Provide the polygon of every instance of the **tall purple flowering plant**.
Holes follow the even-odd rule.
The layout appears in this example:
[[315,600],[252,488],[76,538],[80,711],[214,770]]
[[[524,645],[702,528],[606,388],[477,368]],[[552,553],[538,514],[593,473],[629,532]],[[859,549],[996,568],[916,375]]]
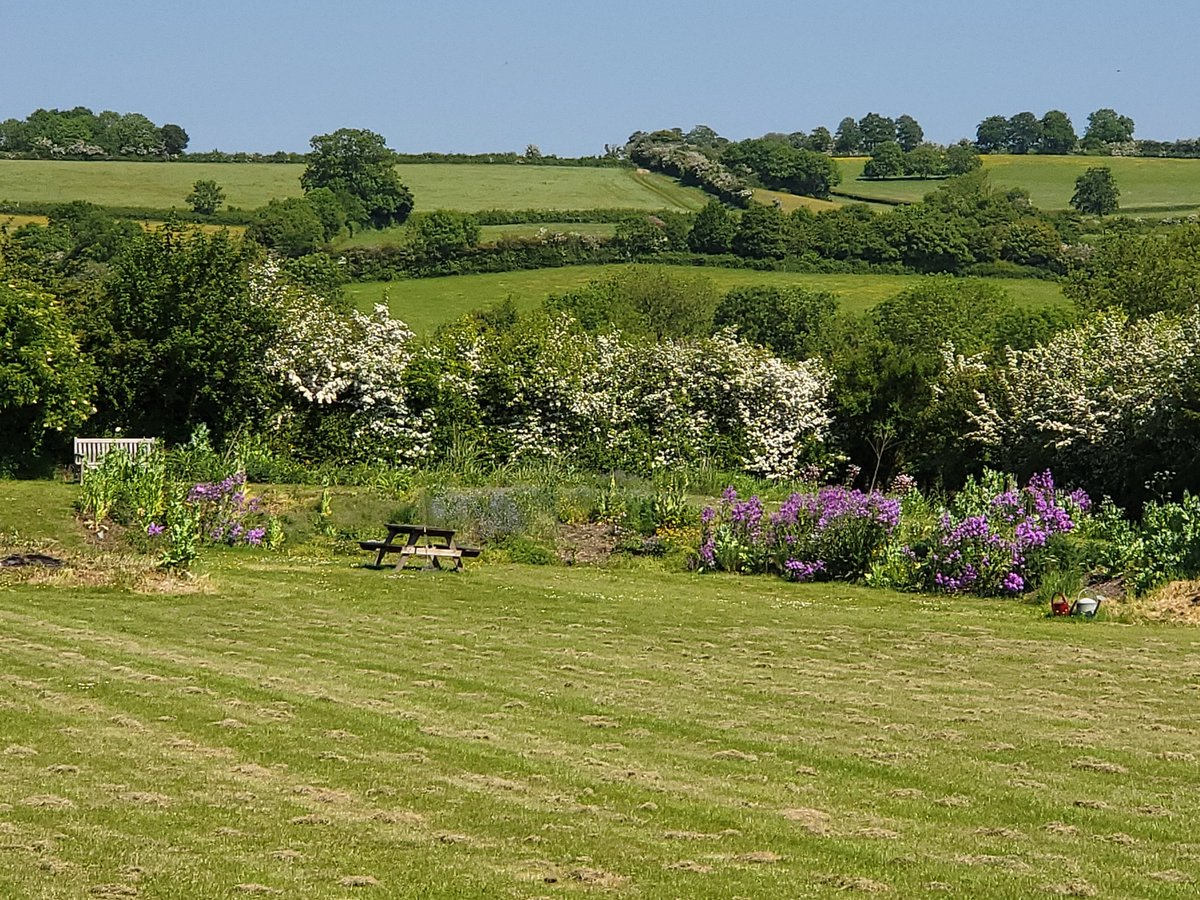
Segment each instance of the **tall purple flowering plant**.
[[748,572],[774,571],[790,579],[802,581],[861,577],[869,567],[872,558],[898,524],[900,513],[899,502],[876,491],[866,492],[833,485],[812,493],[794,493],[774,512],[769,515],[757,496],[741,502],[732,488],[726,489],[718,506],[705,509],[702,515],[703,541],[699,552],[702,569]]
[[[932,591],[990,596],[1019,594],[1030,588],[1047,555],[1051,553],[1054,539],[1075,529],[1077,519],[1091,508],[1090,498],[1080,490],[1068,494],[1057,489],[1049,471],[1034,475],[1021,490],[1004,484],[998,491],[994,472],[964,491],[954,508],[942,512],[932,538],[923,546],[906,547],[905,552],[917,562],[917,587]],[[992,491],[985,490],[990,478]]]

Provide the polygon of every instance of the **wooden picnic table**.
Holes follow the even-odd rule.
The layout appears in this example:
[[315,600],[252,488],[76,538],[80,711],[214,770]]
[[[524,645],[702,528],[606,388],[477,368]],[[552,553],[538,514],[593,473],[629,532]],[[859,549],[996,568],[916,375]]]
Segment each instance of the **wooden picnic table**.
[[381,568],[386,554],[397,553],[401,556],[395,568],[402,569],[411,558],[423,558],[427,566],[441,569],[441,560],[453,560],[453,569],[461,569],[463,557],[474,557],[479,555],[480,549],[458,545],[455,540],[455,530],[421,525],[388,523],[386,527],[388,534],[384,541],[360,541],[359,546],[364,550],[377,552],[374,567]]

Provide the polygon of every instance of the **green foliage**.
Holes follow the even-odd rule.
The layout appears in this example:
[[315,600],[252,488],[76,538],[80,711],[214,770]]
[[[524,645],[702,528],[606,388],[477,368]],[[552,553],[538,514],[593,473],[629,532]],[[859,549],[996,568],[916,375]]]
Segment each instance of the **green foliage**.
[[328,188],[322,187],[306,191],[305,198],[321,223],[323,240],[328,242],[334,239],[347,226],[347,212],[345,207],[334,192]]
[[794,194],[824,197],[840,182],[840,171],[826,154],[794,147],[784,141],[764,139],[750,139],[724,147],[721,153],[722,162],[736,171],[741,170],[749,172],[767,188],[787,191]]
[[1110,108],[1101,108],[1089,114],[1087,127],[1084,134],[1083,143],[1086,148],[1095,149],[1107,144],[1119,144],[1132,140],[1135,126],[1134,121],[1129,117],[1118,113]]
[[311,139],[312,153],[300,180],[305,192],[326,187],[342,200],[350,219],[377,228],[404,222],[413,209],[413,195],[401,182],[394,168],[394,156],[386,146],[383,137],[368,130],[340,129],[330,134],[316,135]]
[[1085,310],[1096,311],[1115,306],[1136,318],[1144,318],[1160,311],[1183,313],[1200,303],[1200,225],[1188,224],[1171,230],[1164,235],[1117,234],[1102,240],[1087,256],[1071,265],[1063,292]]
[[753,202],[741,215],[732,243],[732,250],[741,256],[757,259],[782,258],[786,252],[787,219],[783,212],[773,207]]
[[910,152],[916,149],[924,139],[923,129],[915,119],[905,113],[895,120],[895,139],[904,152]]
[[900,145],[894,141],[888,140],[878,144],[872,149],[871,158],[864,167],[863,178],[891,178],[900,176],[905,173],[905,157],[904,152]]
[[1140,528],[1140,541],[1133,555],[1134,585],[1140,593],[1171,580],[1193,578],[1200,574],[1200,496],[1185,492],[1180,502],[1152,502],[1145,507]]
[[80,513],[98,526],[108,521],[140,529],[162,516],[167,507],[168,497],[167,464],[166,455],[160,448],[152,452],[133,455],[118,449],[105,454],[97,466],[83,473],[80,495]]
[[41,451],[62,446],[69,434],[89,418],[96,374],[88,358],[82,351],[61,304],[51,295],[35,287],[0,277],[0,471],[13,472],[33,464]]
[[199,507],[186,501],[177,490],[169,496],[165,517],[164,533],[165,541],[159,563],[162,568],[178,572],[186,572],[199,556],[201,537],[201,512]]
[[963,140],[946,148],[945,155],[946,173],[951,176],[963,175],[981,168],[982,162],[976,149],[968,141]]
[[712,200],[697,214],[688,238],[688,247],[697,253],[716,254],[727,253],[731,250],[733,238],[737,228],[737,222],[728,208],[718,201]]
[[410,220],[407,227],[409,246],[417,256],[426,259],[443,260],[466,251],[476,246],[479,240],[479,225],[472,216],[447,210],[437,210],[430,213],[418,214]]
[[784,359],[797,360],[810,358],[822,344],[826,330],[830,328],[838,313],[838,300],[833,294],[796,287],[748,287],[732,289],[723,296],[714,313],[713,324],[715,329],[731,326],[736,328],[740,338],[768,348],[774,354]]
[[1040,143],[1038,148],[1039,152],[1049,154],[1065,154],[1073,151],[1078,140],[1076,133],[1070,119],[1064,112],[1057,110],[1049,110],[1040,121]]
[[586,329],[593,331],[615,328],[626,335],[652,337],[657,340],[709,334],[719,297],[714,283],[706,275],[681,272],[659,267],[636,266],[620,271],[608,279],[590,283],[580,290],[547,298],[545,309],[568,313]]
[[1114,212],[1118,208],[1120,193],[1111,171],[1108,167],[1090,167],[1075,180],[1075,191],[1070,202],[1072,207],[1083,213],[1101,216]]
[[93,314],[85,322],[86,346],[104,373],[97,393],[95,426],[178,441],[186,438],[197,424],[206,423],[219,441],[244,424],[261,422],[274,406],[275,389],[262,364],[277,326],[277,313],[251,297],[245,273],[243,250],[225,233],[205,234],[170,225],[137,236],[117,259]]
[[253,220],[245,232],[247,238],[288,257],[298,257],[313,253],[324,241],[326,229],[313,206],[306,197],[271,201],[255,213]]
[[880,144],[896,140],[896,123],[892,119],[870,111],[857,124],[862,137],[862,149],[871,154]]
[[852,117],[846,117],[841,120],[834,136],[833,152],[844,156],[857,154],[861,151],[863,139],[861,130],[856,120]]
[[224,203],[225,199],[224,191],[215,180],[201,179],[193,183],[191,192],[184,199],[192,208],[195,213],[202,215],[211,215]]

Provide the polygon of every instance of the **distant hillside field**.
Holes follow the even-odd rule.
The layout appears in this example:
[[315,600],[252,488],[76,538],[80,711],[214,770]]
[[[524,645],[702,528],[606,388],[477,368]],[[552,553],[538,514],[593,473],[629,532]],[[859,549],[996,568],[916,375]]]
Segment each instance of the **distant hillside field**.
[[[1029,191],[1034,205],[1047,210],[1066,209],[1073,194],[1075,179],[1089,167],[1104,166],[1110,168],[1120,191],[1120,211],[1127,213],[1168,213],[1189,212],[1200,208],[1200,159],[1171,159],[1115,157],[983,155],[983,163],[995,186],[1003,188],[1020,187]],[[851,195],[884,201],[915,202],[937,188],[941,181],[913,179],[875,181],[859,179],[867,157],[837,159],[843,180],[834,191],[839,195]]]
[[[683,187],[668,177],[628,169],[490,165],[409,164],[396,166],[402,180],[414,193],[417,210],[448,209],[471,211],[486,209],[563,209],[620,208],[696,210],[703,206],[707,198],[699,189]],[[159,209],[188,208],[184,200],[196,180],[214,180],[224,189],[227,205],[247,209],[258,207],[272,199],[301,195],[299,179],[304,167],[298,164],[172,162],[168,163],[0,160],[0,200],[24,202],[65,202],[81,199],[102,205],[150,207]]]
[[[365,311],[386,299],[392,316],[402,320],[419,334],[429,334],[439,326],[471,311],[497,303],[511,296],[519,309],[533,309],[548,295],[569,291],[618,271],[621,265],[566,267],[512,272],[349,284],[344,291],[356,306]],[[835,293],[846,310],[862,311],[921,281],[922,275],[836,275],[711,268],[669,267],[689,276],[707,275],[723,291],[742,285],[793,285]],[[1065,303],[1059,283],[1034,279],[982,279],[1003,289],[1018,304],[1037,307]]]

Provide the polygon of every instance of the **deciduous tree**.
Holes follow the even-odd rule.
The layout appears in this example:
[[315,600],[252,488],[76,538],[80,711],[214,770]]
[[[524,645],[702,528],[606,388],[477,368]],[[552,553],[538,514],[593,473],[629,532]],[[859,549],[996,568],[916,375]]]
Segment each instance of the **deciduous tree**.
[[191,191],[184,199],[190,204],[194,212],[204,215],[211,215],[221,206],[225,199],[224,191],[215,180],[196,180],[193,185]]
[[378,229],[404,222],[413,209],[413,195],[400,181],[394,167],[394,154],[388,149],[382,136],[368,130],[346,128],[327,134],[314,136],[310,142],[312,149],[307,167],[301,176],[301,185],[307,191],[322,187],[328,188],[336,195],[352,198],[356,206],[347,212]]
[[1115,211],[1119,204],[1119,190],[1109,167],[1090,167],[1076,179],[1074,194],[1071,199],[1071,205],[1080,212],[1102,216]]

